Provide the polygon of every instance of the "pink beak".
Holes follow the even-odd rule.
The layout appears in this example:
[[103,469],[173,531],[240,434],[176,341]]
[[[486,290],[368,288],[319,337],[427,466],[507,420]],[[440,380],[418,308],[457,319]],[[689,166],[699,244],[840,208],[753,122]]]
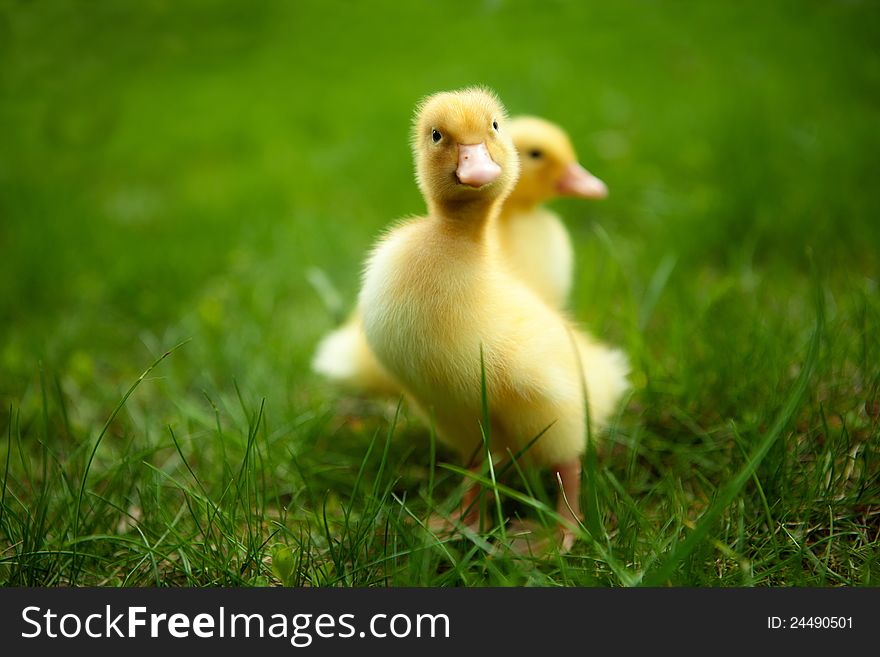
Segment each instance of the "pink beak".
[[607,186],[601,180],[590,173],[576,162],[569,165],[564,172],[562,177],[557,184],[557,190],[560,194],[590,199],[604,199],[608,194]]
[[484,142],[477,144],[458,144],[458,167],[456,171],[456,175],[460,183],[474,187],[480,187],[493,181],[501,174],[501,167],[493,161]]

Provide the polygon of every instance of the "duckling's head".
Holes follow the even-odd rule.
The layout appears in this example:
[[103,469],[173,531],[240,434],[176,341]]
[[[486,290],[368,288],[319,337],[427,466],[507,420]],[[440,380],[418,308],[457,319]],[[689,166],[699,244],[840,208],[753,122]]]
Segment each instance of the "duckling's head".
[[509,194],[515,185],[519,168],[517,153],[506,127],[506,111],[494,93],[487,89],[473,87],[455,91],[437,93],[424,99],[418,106],[413,124],[412,143],[416,165],[417,181],[430,206],[442,208],[460,208],[465,205],[481,205],[501,200]]
[[537,204],[560,195],[594,199],[601,199],[607,197],[607,187],[601,180],[591,174],[578,163],[575,151],[567,134],[559,126],[540,118],[529,116],[521,116],[508,120],[508,128],[519,155],[521,170],[520,178],[508,201],[513,204],[526,205]]

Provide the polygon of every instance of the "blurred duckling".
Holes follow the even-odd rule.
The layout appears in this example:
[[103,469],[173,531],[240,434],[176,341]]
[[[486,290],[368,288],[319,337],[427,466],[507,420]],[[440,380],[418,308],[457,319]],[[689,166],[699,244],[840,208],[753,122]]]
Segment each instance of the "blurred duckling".
[[[503,202],[516,184],[519,164],[502,105],[494,94],[478,87],[428,96],[418,107],[412,134],[418,184],[427,202],[428,216],[401,222],[380,239],[367,260],[359,302],[367,342],[384,367],[426,417],[432,417],[440,438],[467,459],[482,452],[481,370],[485,371],[490,411],[491,452],[500,457],[517,453],[543,432],[527,453],[534,462],[551,467],[561,486],[558,504],[562,548],[567,551],[575,540],[574,526],[580,515],[581,458],[586,445],[586,391],[592,425],[599,428],[607,422],[628,385],[625,355],[592,340],[512,273],[506,265],[495,230]],[[475,511],[464,512],[474,495],[473,488],[462,503],[461,521],[473,524]]]
[[399,396],[402,392],[400,387],[381,365],[366,342],[360,312],[354,311],[343,325],[328,334],[319,342],[311,365],[313,370],[334,383],[355,393],[360,394],[387,396]]
[[[546,120],[530,116],[521,116],[508,121],[508,131],[519,155],[521,170],[517,184],[503,205],[497,227],[503,255],[512,271],[553,307],[563,308],[567,302],[571,288],[574,259],[572,243],[567,230],[557,215],[541,205],[559,195],[601,200],[608,194],[605,184],[580,166],[568,135],[558,126]],[[355,311],[344,325],[325,336],[319,344],[312,362],[313,370],[333,382],[356,393],[394,396],[400,394],[400,388],[373,355],[364,337],[360,315]]]
[[569,233],[558,216],[541,204],[558,196],[570,196],[588,199],[604,199],[608,192],[606,185],[579,164],[569,137],[559,126],[543,119],[531,116],[522,116],[509,120],[508,129],[519,155],[521,171],[519,181],[501,209],[499,235],[504,254],[514,273],[552,306],[559,308],[565,307],[571,290],[574,262],[574,253]]

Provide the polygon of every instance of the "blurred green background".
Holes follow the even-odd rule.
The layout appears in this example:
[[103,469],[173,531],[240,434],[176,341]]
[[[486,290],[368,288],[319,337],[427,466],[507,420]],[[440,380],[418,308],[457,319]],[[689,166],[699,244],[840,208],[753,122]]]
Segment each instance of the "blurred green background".
[[328,324],[303,272],[321,266],[351,302],[363,252],[388,220],[422,211],[407,143],[412,107],[425,93],[479,82],[495,88],[512,113],[534,113],[556,120],[570,131],[584,163],[607,181],[612,195],[603,205],[561,205],[578,243],[590,239],[586,216],[632,245],[633,257],[649,271],[667,251],[680,257],[678,271],[740,267],[746,262],[804,272],[808,247],[829,272],[876,276],[880,237],[876,184],[880,146],[880,65],[877,4],[853,2],[478,2],[441,3],[239,2],[4,2],[0,6],[0,122],[3,133],[0,163],[0,316],[3,406],[16,403],[38,360],[60,365],[89,360],[112,369],[146,361],[142,333],[160,337],[194,312],[219,333],[236,325],[223,296],[258,269],[272,267],[271,279],[248,282],[254,302],[281,309],[265,316],[291,323],[281,345],[255,343],[245,362],[277,349],[270,360],[293,372],[305,365],[308,346]]
[[[478,83],[494,87],[512,114],[531,113],[555,120],[570,132],[583,164],[607,182],[611,195],[604,203],[555,202],[573,235],[578,255],[574,316],[633,355],[635,396],[624,418],[658,441],[653,453],[673,453],[669,461],[647,459],[658,472],[724,474],[729,466],[713,457],[730,418],[756,430],[767,424],[795,373],[815,317],[812,280],[820,279],[832,327],[820,380],[804,405],[805,436],[820,412],[845,418],[859,439],[876,438],[878,337],[880,90],[880,6],[874,2],[654,2],[634,0],[611,2],[171,2],[34,2],[1,0],[0,19],[0,421],[34,444],[42,435],[63,462],[94,437],[128,385],[162,351],[190,338],[132,399],[98,456],[112,463],[130,439],[170,450],[166,428],[172,425],[197,448],[213,424],[209,399],[266,400],[281,481],[288,476],[283,455],[316,444],[326,452],[353,429],[337,424],[337,394],[307,369],[315,343],[354,302],[362,255],[388,222],[425,208],[413,180],[408,132],[413,106],[426,93]],[[341,295],[337,309],[309,283],[315,276],[327,278]],[[680,437],[706,445],[697,456],[676,452]],[[236,404],[218,405],[234,418]]]

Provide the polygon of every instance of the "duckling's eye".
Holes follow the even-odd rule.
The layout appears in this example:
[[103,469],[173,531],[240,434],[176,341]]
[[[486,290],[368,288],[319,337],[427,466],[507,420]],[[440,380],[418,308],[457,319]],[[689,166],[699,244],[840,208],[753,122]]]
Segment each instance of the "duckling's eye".
[[533,159],[540,159],[543,155],[542,151],[538,149],[534,149],[529,152],[529,156]]
[[493,120],[492,126],[495,131],[497,132],[498,130],[498,124],[497,120]]
[[432,129],[432,139],[435,144],[440,142],[442,138],[442,137],[441,133],[437,130],[436,129]]

